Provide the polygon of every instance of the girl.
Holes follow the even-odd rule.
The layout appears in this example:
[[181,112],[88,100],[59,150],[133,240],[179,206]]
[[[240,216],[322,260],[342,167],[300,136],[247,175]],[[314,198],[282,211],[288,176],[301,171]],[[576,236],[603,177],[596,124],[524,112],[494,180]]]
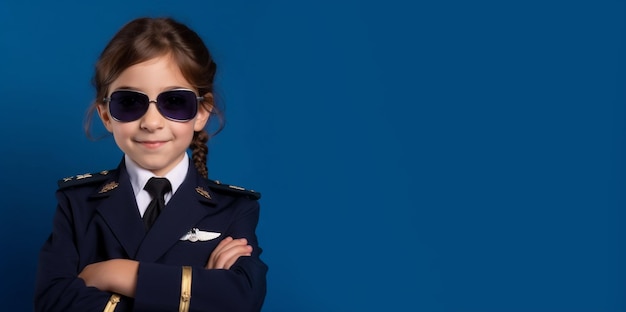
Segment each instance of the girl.
[[[210,116],[220,116],[213,99],[213,81],[216,65],[200,37],[188,27],[170,18],[139,18],[128,23],[112,38],[97,62],[94,80],[97,96],[88,113],[96,112],[125,155],[115,170],[69,177],[60,181],[57,193],[58,205],[51,234],[43,246],[40,255],[35,294],[35,311],[260,311],[265,297],[267,267],[261,260],[255,231],[259,216],[258,193],[207,179],[206,155],[208,135],[204,129]],[[191,159],[186,153],[189,147],[192,151]]]

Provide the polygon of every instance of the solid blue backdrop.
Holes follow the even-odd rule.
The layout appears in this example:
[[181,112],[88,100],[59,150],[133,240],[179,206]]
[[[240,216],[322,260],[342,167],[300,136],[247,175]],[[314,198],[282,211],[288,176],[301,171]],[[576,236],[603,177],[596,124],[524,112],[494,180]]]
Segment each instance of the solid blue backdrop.
[[[450,1],[407,4],[403,1],[112,1],[101,2],[21,1],[0,3],[0,94],[2,146],[0,217],[3,310],[30,311],[38,250],[50,231],[57,178],[115,167],[121,156],[111,137],[91,143],[82,132],[82,120],[94,94],[89,81],[99,52],[122,24],[138,16],[172,16],[190,25],[204,37],[218,64],[217,96],[226,106],[227,128],[210,142],[210,177],[263,192],[259,237],[269,269],[266,311],[625,311],[625,212],[626,92],[626,4],[622,1]],[[95,134],[105,134],[101,127],[95,126]]]

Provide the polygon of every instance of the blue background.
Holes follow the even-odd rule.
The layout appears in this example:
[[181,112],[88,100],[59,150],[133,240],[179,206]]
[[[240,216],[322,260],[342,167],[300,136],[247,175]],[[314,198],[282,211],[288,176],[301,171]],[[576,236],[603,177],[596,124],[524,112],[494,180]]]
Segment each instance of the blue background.
[[[262,213],[258,231],[269,271],[265,311],[626,311],[625,225],[626,147],[626,4],[622,1],[454,1],[425,2],[393,1],[110,1],[95,2],[33,1],[4,1],[0,3],[0,91],[2,154],[0,189],[1,299],[3,310],[30,311],[38,250],[50,231],[57,178],[116,167],[121,155],[111,137],[91,143],[82,132],[82,119],[94,93],[89,82],[100,50],[123,23],[140,16],[172,16],[190,25],[205,39],[218,64],[217,94],[226,106],[227,126],[210,144],[210,177],[263,192]],[[102,127],[95,127],[96,134],[104,134]]]

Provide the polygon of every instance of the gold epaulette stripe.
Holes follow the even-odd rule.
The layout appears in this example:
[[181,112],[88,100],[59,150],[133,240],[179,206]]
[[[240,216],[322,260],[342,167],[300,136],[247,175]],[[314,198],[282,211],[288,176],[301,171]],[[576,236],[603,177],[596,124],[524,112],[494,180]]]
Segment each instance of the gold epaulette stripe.
[[182,267],[181,290],[181,294],[179,308],[179,312],[187,312],[189,311],[191,295],[192,277],[192,268],[189,266],[184,266]]
[[113,312],[115,309],[117,304],[120,300],[120,295],[116,294],[112,294],[105,307],[103,311],[104,312]]

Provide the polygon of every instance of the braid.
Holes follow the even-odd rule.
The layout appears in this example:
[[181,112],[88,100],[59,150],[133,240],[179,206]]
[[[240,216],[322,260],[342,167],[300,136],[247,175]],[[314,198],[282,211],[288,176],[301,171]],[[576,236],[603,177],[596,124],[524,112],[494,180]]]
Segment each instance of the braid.
[[207,161],[208,148],[207,143],[209,138],[208,133],[204,130],[194,133],[193,139],[189,147],[192,149],[192,158],[195,166],[198,171],[204,178],[208,178],[208,171],[206,163]]

